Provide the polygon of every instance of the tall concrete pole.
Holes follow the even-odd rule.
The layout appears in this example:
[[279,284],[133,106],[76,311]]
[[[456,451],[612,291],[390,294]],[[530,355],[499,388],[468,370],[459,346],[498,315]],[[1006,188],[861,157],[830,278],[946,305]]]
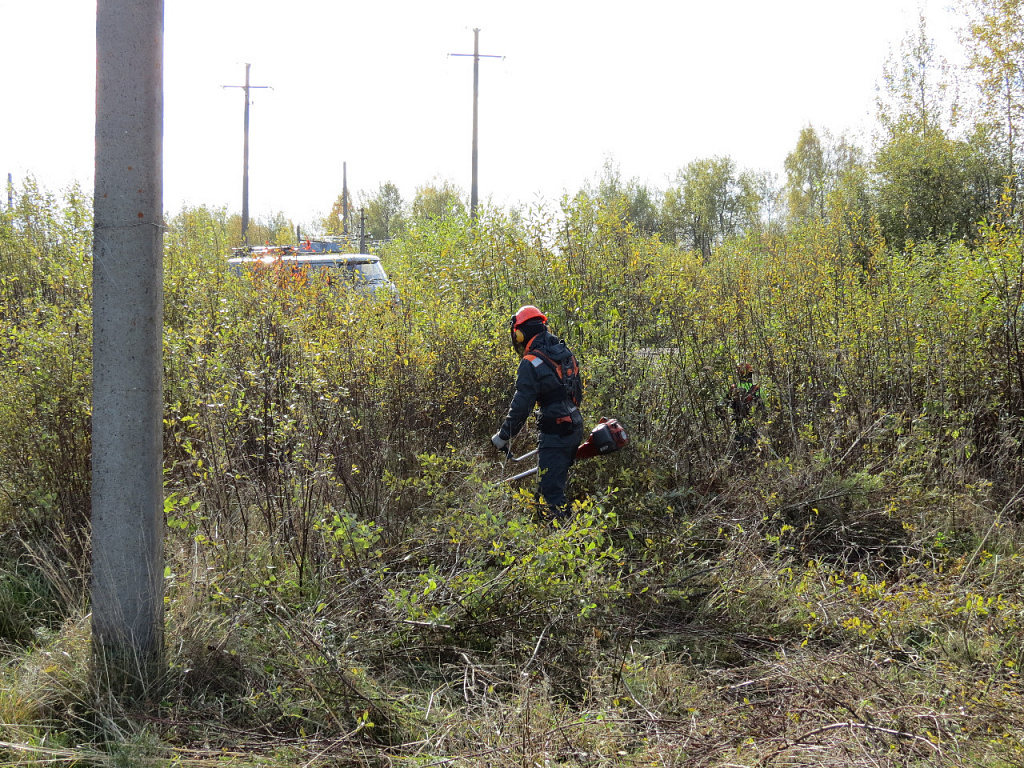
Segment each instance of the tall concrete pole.
[[472,164],[471,187],[471,218],[476,218],[476,214],[478,198],[478,108],[479,86],[479,28],[474,28],[473,94],[472,125]]
[[164,666],[162,435],[162,279],[163,0],[98,0],[93,273],[92,545],[92,635],[93,669],[97,682],[112,693],[148,697]]
[[[474,51],[472,55],[474,60],[473,103],[472,150],[471,202],[470,207],[471,218],[475,219],[478,201],[478,109],[479,87],[479,61],[480,57],[491,58],[504,58],[497,55],[483,55],[479,53],[479,28],[474,28]],[[470,54],[449,54],[453,56],[467,56]]]
[[243,168],[242,193],[242,210],[241,233],[244,246],[248,244],[247,237],[249,218],[248,202],[249,182],[249,138],[250,104],[249,92],[250,88],[250,63],[245,64],[245,82],[244,91],[245,95],[244,114]]
[[250,86],[250,63],[245,63],[245,86],[222,86],[226,88],[243,88],[245,100],[244,109],[243,169],[242,190],[242,210],[241,233],[243,245],[247,245],[247,233],[249,221],[248,195],[249,189],[249,134],[250,112],[250,89],[268,88],[268,86]]
[[342,203],[343,235],[348,235],[348,221],[349,217],[348,204],[347,175],[347,162],[343,162],[343,186]]

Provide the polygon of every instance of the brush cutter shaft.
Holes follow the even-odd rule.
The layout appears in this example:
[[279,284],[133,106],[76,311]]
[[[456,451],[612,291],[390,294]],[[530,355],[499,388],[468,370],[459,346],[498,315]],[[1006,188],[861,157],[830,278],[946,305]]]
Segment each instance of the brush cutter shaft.
[[512,456],[510,452],[508,455],[508,457],[511,461],[518,462],[535,455],[539,452],[539,448],[535,448],[535,449],[521,456],[517,457]]
[[500,482],[510,482],[522,479],[530,476],[537,473],[539,471],[539,467],[535,467],[505,479]]
[[[578,447],[575,456],[576,461],[617,451],[629,443],[628,435],[616,419],[601,417],[600,421],[591,432],[587,440]],[[539,471],[539,466],[505,479],[501,482],[511,482],[531,476]],[[507,458],[517,462],[533,456],[539,452],[538,448],[518,457],[514,457],[509,453]]]

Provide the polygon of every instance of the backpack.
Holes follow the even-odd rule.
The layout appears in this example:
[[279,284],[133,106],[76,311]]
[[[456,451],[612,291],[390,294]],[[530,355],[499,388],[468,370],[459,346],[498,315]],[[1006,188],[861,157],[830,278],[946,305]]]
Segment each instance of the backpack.
[[563,386],[565,398],[578,408],[582,405],[583,398],[583,386],[578,364],[574,355],[570,352],[569,357],[558,363],[546,354],[538,350],[531,350],[530,354],[537,356],[551,366]]

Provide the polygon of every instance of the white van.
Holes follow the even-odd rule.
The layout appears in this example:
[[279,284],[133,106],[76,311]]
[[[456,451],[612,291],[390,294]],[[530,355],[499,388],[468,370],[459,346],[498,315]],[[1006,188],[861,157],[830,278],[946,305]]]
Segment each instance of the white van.
[[363,294],[378,294],[384,292],[397,301],[397,289],[386,273],[378,256],[369,254],[333,253],[306,251],[290,246],[268,246],[234,250],[247,254],[228,258],[229,270],[238,275],[264,270],[277,271],[285,275],[309,279],[318,273],[323,273],[328,283],[333,286],[350,287]]

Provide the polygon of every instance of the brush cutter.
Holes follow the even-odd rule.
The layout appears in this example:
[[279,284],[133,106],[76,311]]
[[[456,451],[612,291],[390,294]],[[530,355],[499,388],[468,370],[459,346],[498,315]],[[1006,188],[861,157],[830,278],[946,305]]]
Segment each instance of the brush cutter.
[[[629,438],[625,430],[617,420],[601,417],[599,423],[595,426],[586,440],[578,446],[575,456],[575,461],[615,452],[629,443]],[[510,482],[530,476],[538,472],[540,467],[533,468],[505,479],[501,482]],[[509,451],[508,458],[513,461],[519,462],[538,453],[539,448],[515,458]]]

